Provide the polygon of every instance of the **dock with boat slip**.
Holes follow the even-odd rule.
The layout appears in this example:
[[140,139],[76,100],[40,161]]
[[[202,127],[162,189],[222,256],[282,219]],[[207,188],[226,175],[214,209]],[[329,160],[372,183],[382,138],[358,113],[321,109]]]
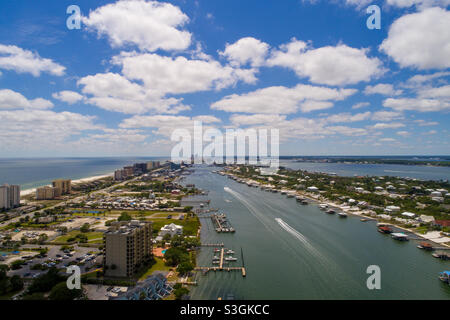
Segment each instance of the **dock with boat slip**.
[[216,232],[221,233],[233,233],[236,231],[235,230],[231,225],[227,219],[226,215],[224,214],[213,214],[212,216],[211,214],[211,219],[216,228],[215,227]]
[[[246,278],[246,270],[244,264],[240,267],[224,267],[224,262],[225,250],[223,247],[220,251],[220,255],[219,266],[217,267],[211,266],[213,267],[195,267],[194,271],[195,270],[197,271],[201,271],[205,274],[209,272],[210,271],[215,271],[213,272],[220,271],[225,271],[229,272],[234,271],[241,271],[242,276]],[[241,250],[242,258],[243,260],[243,254]]]
[[212,243],[206,243],[199,245],[202,247],[224,247],[224,243],[220,243],[216,244]]

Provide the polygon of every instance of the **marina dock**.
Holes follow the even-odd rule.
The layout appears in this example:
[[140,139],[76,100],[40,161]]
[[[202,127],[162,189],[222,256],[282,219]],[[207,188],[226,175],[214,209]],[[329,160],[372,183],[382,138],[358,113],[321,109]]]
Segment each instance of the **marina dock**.
[[231,225],[228,220],[225,214],[214,214],[210,216],[216,231],[216,232],[221,233],[233,233],[236,231],[235,230]]
[[210,271],[215,271],[213,272],[220,271],[225,271],[229,272],[234,271],[241,271],[242,277],[246,277],[246,269],[244,264],[242,247],[241,250],[242,267],[224,267],[225,248],[221,248],[220,251],[220,255],[219,266],[217,267],[211,266],[213,267],[195,267],[194,270],[196,271],[200,271],[206,274]]
[[227,272],[236,271],[241,271],[243,277],[246,277],[246,271],[245,267],[222,267],[224,268],[216,267],[197,267],[193,270],[200,271],[201,271],[206,274],[207,273],[210,271],[215,271],[213,272],[220,271],[229,271]]
[[224,243],[220,243],[216,244],[204,243],[206,244],[201,244],[201,247],[224,247]]

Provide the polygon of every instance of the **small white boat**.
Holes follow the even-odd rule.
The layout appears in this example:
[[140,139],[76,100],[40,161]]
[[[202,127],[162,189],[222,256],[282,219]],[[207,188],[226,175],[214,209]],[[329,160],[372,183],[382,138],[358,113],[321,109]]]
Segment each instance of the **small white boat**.
[[237,261],[237,258],[232,257],[228,257],[224,259],[227,261]]
[[339,212],[338,215],[341,217],[346,218],[348,216],[347,213],[343,212]]
[[236,253],[232,250],[227,250],[226,254],[227,253],[228,254],[232,254]]
[[319,207],[320,209],[324,210],[328,208],[328,205],[326,204],[320,204]]

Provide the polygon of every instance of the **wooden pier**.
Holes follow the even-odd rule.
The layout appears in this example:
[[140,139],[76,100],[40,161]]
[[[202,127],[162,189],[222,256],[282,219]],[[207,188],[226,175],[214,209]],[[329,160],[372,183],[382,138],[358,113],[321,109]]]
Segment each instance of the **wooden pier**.
[[235,229],[231,226],[227,219],[225,214],[220,215],[216,214],[214,214],[210,216],[212,221],[216,228],[216,232],[221,233],[234,233]]
[[246,277],[246,271],[245,267],[221,267],[223,268],[217,267],[196,267],[195,270],[198,271],[203,271],[201,272],[207,273],[210,271],[215,271],[213,272],[220,271],[225,271],[229,272],[234,271],[241,271],[243,277]]
[[224,243],[213,244],[205,243],[206,244],[202,244],[199,246],[204,247],[224,247]]
[[223,269],[224,252],[224,250],[226,249],[222,248],[221,251],[220,259],[219,268],[222,269]]
[[225,271],[229,272],[234,271],[241,271],[242,276],[246,278],[246,269],[244,264],[244,260],[242,248],[241,249],[242,263],[242,267],[225,267],[223,266],[225,253],[225,248],[222,248],[220,252],[220,257],[219,266],[217,267],[195,267],[194,271],[195,270],[197,271],[201,271],[205,274],[209,272],[210,271],[215,271],[213,272],[220,271]]

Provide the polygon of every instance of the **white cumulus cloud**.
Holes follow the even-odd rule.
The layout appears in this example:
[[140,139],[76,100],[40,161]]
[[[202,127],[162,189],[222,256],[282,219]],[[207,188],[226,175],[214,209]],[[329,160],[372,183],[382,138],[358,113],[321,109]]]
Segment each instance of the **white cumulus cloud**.
[[189,20],[188,16],[181,11],[180,8],[171,4],[162,2],[141,0],[123,0],[108,4],[91,11],[87,17],[83,17],[83,22],[89,28],[96,31],[99,36],[106,35],[113,47],[121,47],[127,45],[136,45],[140,50],[155,51],[159,49],[166,50],[182,50],[188,48],[191,43],[191,35],[188,31],[180,30]]
[[83,100],[84,97],[78,93],[73,91],[62,91],[54,93],[53,92],[52,97],[55,99],[65,102],[69,104],[73,104],[82,100]]
[[316,83],[336,86],[340,86],[359,83],[363,81],[367,82],[385,73],[382,63],[378,58],[371,58],[367,56],[367,49],[359,49],[350,47],[344,44],[340,44],[336,46],[328,46],[315,49],[309,47],[307,43],[294,38],[287,44],[280,46],[280,50],[274,51],[267,62],[268,66],[279,66],[289,68],[295,71],[299,77],[307,77],[311,82]]
[[5,109],[9,110],[22,109],[49,109],[53,107],[53,103],[47,100],[42,98],[38,98],[30,100],[25,97],[21,94],[12,90],[8,89],[0,90],[0,110]]
[[227,96],[211,105],[212,109],[230,112],[253,113],[274,113],[285,114],[294,113],[299,109],[305,112],[329,108],[333,106],[332,101],[336,101],[343,100],[357,92],[355,89],[334,89],[330,88],[299,84],[292,88],[281,86],[277,86],[260,89],[255,91],[240,95],[235,94]]
[[387,39],[385,39],[379,48],[388,55],[402,67],[410,67],[420,69],[444,69],[450,67],[450,12],[444,9],[438,7],[434,7],[415,13],[405,15],[396,20],[390,27]]
[[239,66],[244,65],[248,63],[254,67],[259,67],[264,63],[269,49],[269,45],[257,39],[251,37],[243,38],[232,44],[227,44],[225,49],[223,52],[219,52],[219,54],[227,58],[233,66]]
[[23,49],[13,45],[6,45],[0,44],[0,69],[12,70],[18,73],[29,73],[36,77],[38,77],[43,72],[49,73],[56,76],[63,76],[66,68],[50,59],[42,58],[38,53]]

